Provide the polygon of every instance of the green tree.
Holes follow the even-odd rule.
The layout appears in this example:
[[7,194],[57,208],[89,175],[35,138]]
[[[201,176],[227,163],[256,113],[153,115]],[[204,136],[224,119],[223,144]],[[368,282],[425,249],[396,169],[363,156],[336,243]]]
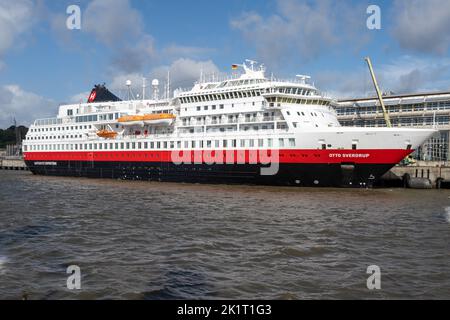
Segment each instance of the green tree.
[[[5,130],[1,129],[0,130],[0,149],[6,148],[6,145],[13,144],[17,143],[16,142],[16,127],[12,126]],[[18,129],[18,134],[19,136],[22,141],[25,137],[26,133],[28,132],[28,128],[27,128],[23,126],[19,126],[17,129]]]

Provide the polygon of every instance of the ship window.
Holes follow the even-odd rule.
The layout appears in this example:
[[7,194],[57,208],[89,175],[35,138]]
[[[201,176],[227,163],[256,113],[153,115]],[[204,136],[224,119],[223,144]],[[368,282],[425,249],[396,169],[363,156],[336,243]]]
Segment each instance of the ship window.
[[208,110],[208,106],[204,106],[204,110]]
[[181,141],[177,141],[177,148],[181,148]]
[[160,149],[161,147],[161,142],[157,142],[157,149]]
[[264,140],[262,139],[258,139],[258,147],[263,147],[264,145]]
[[279,141],[279,147],[284,147],[285,143],[284,145],[284,139],[280,138]]
[[201,107],[199,106],[196,107],[198,112],[199,111],[201,110]]
[[99,145],[99,149],[102,150],[103,149],[103,145],[101,142]]
[[154,142],[151,142],[150,144],[150,148],[153,149],[154,149]]
[[207,148],[211,148],[211,143],[212,141],[211,140],[207,140]]
[[126,144],[126,149],[130,149],[130,144],[128,141]]
[[148,142],[144,142],[144,149],[148,149]]
[[223,140],[223,148],[227,148],[228,146],[228,141],[227,140]]
[[188,141],[184,141],[184,148],[188,148]]
[[357,145],[358,144],[354,143],[352,145],[352,150],[356,150],[357,149]]
[[295,139],[294,138],[290,138],[289,141],[289,146],[291,147],[295,147]]
[[237,145],[237,141],[238,140],[234,139],[232,141],[232,147],[234,147],[234,149]]
[[215,140],[215,147],[218,148],[219,148],[219,140]]

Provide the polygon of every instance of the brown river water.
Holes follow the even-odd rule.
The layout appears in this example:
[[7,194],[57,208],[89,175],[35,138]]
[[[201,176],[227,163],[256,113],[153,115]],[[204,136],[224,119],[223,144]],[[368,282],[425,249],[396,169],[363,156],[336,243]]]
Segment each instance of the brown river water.
[[[319,189],[249,186],[205,185],[64,178],[35,176],[28,172],[0,171],[0,299],[21,299],[24,294],[30,299],[404,299],[450,299],[450,190],[360,189]],[[81,290],[67,289],[67,266],[78,265],[81,272]],[[381,289],[369,290],[367,286],[367,267],[376,264],[380,269]]]

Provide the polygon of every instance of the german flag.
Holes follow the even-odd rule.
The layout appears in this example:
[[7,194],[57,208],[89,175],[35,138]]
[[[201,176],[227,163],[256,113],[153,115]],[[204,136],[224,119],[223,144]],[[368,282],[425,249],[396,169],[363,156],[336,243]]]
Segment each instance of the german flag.
[[238,65],[236,64],[232,64],[231,68],[233,69],[231,70],[237,70],[238,69]]

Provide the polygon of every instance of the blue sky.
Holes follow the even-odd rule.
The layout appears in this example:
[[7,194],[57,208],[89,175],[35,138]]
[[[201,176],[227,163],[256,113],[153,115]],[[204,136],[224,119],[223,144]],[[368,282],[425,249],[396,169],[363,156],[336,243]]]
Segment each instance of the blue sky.
[[[35,117],[53,117],[59,103],[83,101],[94,84],[104,82],[116,93],[121,94],[126,79],[132,79],[137,87],[142,76],[163,78],[171,70],[173,87],[189,87],[198,77],[202,68],[205,73],[230,72],[230,65],[250,58],[265,63],[269,71],[280,77],[292,77],[296,74],[310,74],[320,89],[337,97],[369,95],[373,90],[363,57],[371,55],[383,91],[408,92],[450,90],[450,0],[396,0],[392,1],[340,0],[277,0],[265,1],[249,0],[183,1],[95,0],[58,0],[0,0],[0,127],[7,127],[15,116],[20,123],[29,124]],[[81,30],[66,29],[66,7],[77,4],[81,9]],[[371,3],[381,7],[381,30],[369,30],[366,25],[367,16],[366,9]]]

